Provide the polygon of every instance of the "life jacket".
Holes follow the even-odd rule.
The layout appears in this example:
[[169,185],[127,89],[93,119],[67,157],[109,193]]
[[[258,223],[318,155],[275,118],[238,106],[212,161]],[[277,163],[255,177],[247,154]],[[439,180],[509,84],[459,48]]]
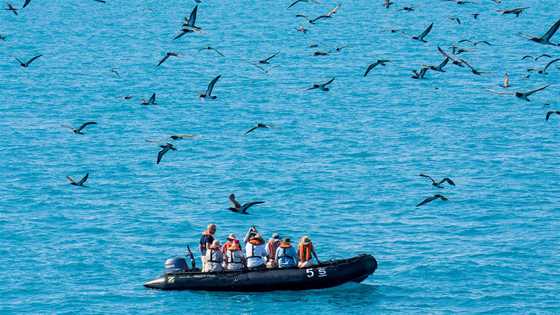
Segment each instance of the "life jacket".
[[215,260],[215,253],[221,253],[221,250],[209,249],[210,253],[210,259],[206,262],[216,263],[221,264],[223,261],[223,255],[221,260]]
[[279,240],[273,239],[275,240],[270,240],[267,245],[267,249],[269,254],[269,260],[274,260],[275,258],[276,251],[279,246],[280,242]]
[[312,260],[312,256],[313,246],[311,242],[308,244],[299,244],[298,249],[298,257],[301,262]]
[[241,264],[242,262],[242,255],[240,255],[237,253],[241,251],[239,250],[229,250],[227,254],[226,255],[226,264]]
[[262,259],[263,257],[259,255],[255,255],[255,247],[263,244],[263,241],[258,239],[253,239],[248,242],[251,244],[251,255],[248,256],[247,259],[253,258],[257,258]]
[[[290,259],[290,260],[292,264],[295,263],[294,258],[294,257],[287,255],[286,254],[287,249],[291,247],[291,245],[287,244],[280,244],[281,252],[279,256],[277,257],[278,259],[279,260],[283,258],[285,258]],[[285,246],[282,246],[283,245]]]

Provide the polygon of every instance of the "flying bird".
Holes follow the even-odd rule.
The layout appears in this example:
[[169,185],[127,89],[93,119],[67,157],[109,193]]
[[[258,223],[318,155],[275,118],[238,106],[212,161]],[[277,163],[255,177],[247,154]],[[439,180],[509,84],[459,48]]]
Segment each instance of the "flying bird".
[[419,71],[415,70],[412,70],[413,74],[411,77],[411,78],[416,79],[423,79],[425,75],[429,69],[429,67],[422,66],[420,70]]
[[529,96],[535,93],[543,90],[550,86],[551,85],[547,85],[527,92],[518,92],[520,91],[512,92],[502,92],[490,90],[488,90],[496,94],[505,95],[513,95],[517,97],[526,101],[530,101]]
[[217,97],[212,95],[213,90],[216,83],[219,79],[220,79],[221,75],[219,75],[213,79],[209,84],[207,88],[206,92],[200,94],[199,97],[203,99],[209,98],[210,99],[216,99]]
[[83,178],[76,182],[72,177],[68,176],[67,177],[67,178],[71,185],[78,186],[86,187],[84,185],[84,184],[87,180],[89,176],[89,173],[86,173],[86,174]]
[[376,62],[369,65],[366,70],[363,76],[366,77],[370,71],[374,69],[375,67],[379,65],[383,66],[387,65],[385,64],[391,61],[390,60],[386,60],[380,59],[382,60],[377,60]]
[[43,55],[37,55],[30,59],[26,62],[24,62],[21,60],[17,58],[15,58],[20,64],[20,66],[24,68],[28,68],[31,64],[33,62],[37,59],[41,57]]
[[111,72],[117,76],[119,78],[121,77],[118,71],[114,68],[113,69],[112,67]]
[[175,40],[183,36],[188,33],[199,31],[202,29],[195,25],[197,13],[198,5],[196,5],[192,11],[189,17],[185,17],[184,20],[182,27],[181,33],[180,33],[173,39]]
[[178,57],[178,54],[174,52],[167,52],[165,56],[159,61],[156,67],[158,67],[162,64],[168,59],[173,56],[174,57]]
[[557,21],[557,22],[553,24],[545,34],[539,37],[537,36],[531,36],[523,35],[525,36],[530,40],[541,44],[558,46],[559,45],[551,42],[550,41],[550,40],[554,35],[560,27],[560,20]]
[[437,187],[438,188],[445,188],[441,185],[446,182],[451,185],[454,186],[455,186],[455,184],[451,179],[446,177],[439,181],[434,180],[431,176],[423,174],[419,174],[419,176],[427,178],[431,180],[433,186]]
[[520,8],[509,9],[501,10],[497,10],[497,12],[502,14],[503,15],[509,14],[513,14],[517,17],[527,9],[530,7],[522,7]]
[[551,115],[555,114],[560,115],[560,111],[558,110],[554,111],[548,111],[546,115],[546,121],[548,121]]
[[156,100],[156,93],[153,93],[148,100],[142,99],[141,100],[141,104],[144,105],[157,105]]
[[72,130],[75,134],[83,135],[85,134],[81,131],[85,128],[90,125],[94,125],[98,124],[94,121],[90,121],[82,124],[79,128],[75,128],[71,126],[67,125],[63,125],[61,126]]
[[257,125],[248,130],[245,134],[246,135],[256,130],[257,129],[262,129],[260,128],[269,129],[270,127],[270,126],[260,123],[257,124]]
[[173,140],[181,140],[189,138],[194,138],[195,136],[196,135],[186,134],[178,134],[174,135],[171,135],[169,138]]
[[431,23],[421,34],[417,36],[413,36],[412,39],[424,42],[427,42],[424,38],[429,34],[432,29],[433,25],[433,23]]
[[175,151],[177,150],[175,146],[174,145],[170,143],[166,143],[165,145],[161,145],[159,146],[163,149],[158,152],[158,154],[156,164],[159,164],[163,157],[167,152],[171,150]]
[[245,203],[242,205],[237,201],[235,196],[233,193],[228,196],[230,202],[232,206],[227,209],[231,211],[244,214],[248,214],[247,210],[251,207],[255,205],[264,203],[264,201],[259,201],[249,202]]
[[539,69],[537,72],[540,74],[547,74],[547,72],[546,72],[549,67],[553,64],[559,61],[560,61],[560,58],[557,58],[550,61],[550,62],[546,64],[546,65],[543,69]]
[[218,50],[212,47],[208,46],[200,49],[199,50],[199,51],[206,50],[210,50],[214,51],[219,55],[222,57],[225,57],[223,53],[222,53]]
[[305,90],[321,89],[319,90],[323,91],[329,91],[328,85],[330,85],[335,79],[335,77],[334,77],[328,81],[324,83],[314,83],[313,86]]
[[439,72],[444,72],[446,71],[442,69],[448,64],[448,63],[450,59],[446,57],[438,66],[428,65],[427,67],[431,70]]
[[443,201],[448,201],[448,198],[440,194],[434,194],[436,195],[427,198],[423,200],[423,201],[416,205],[416,207],[419,207],[423,205],[431,202],[435,200],[440,199]]
[[384,0],[384,4],[382,5],[386,8],[388,8],[394,3],[390,1],[392,0]]
[[17,17],[18,14],[18,9],[10,3],[7,3],[7,8],[5,10],[13,12]]
[[272,55],[264,59],[258,61],[259,64],[269,64],[269,61],[275,57],[280,53],[278,52],[277,52]]
[[438,46],[437,48],[440,53],[445,57],[450,59],[454,65],[456,65],[460,67],[464,67],[463,62],[462,60],[455,57],[447,53],[442,49]]

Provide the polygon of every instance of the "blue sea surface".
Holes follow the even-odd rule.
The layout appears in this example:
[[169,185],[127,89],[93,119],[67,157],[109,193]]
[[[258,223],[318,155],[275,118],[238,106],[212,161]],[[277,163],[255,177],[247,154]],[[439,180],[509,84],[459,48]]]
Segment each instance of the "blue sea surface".
[[[285,314],[460,313],[560,313],[560,116],[545,122],[545,112],[558,109],[559,70],[553,64],[546,75],[534,73],[525,79],[528,67],[542,67],[552,59],[520,60],[525,55],[549,54],[559,58],[560,48],[530,42],[517,33],[542,35],[560,16],[557,0],[504,1],[500,6],[489,0],[461,6],[449,1],[398,1],[387,10],[380,1],[344,0],[336,14],[313,25],[294,15],[301,13],[314,17],[328,12],[336,3],[300,3],[287,10],[290,1],[204,1],[199,4],[197,23],[203,30],[172,41],[196,3],[187,0],[109,0],[104,4],[92,1],[34,0],[16,16],[9,11],[0,11],[0,33],[8,37],[0,43],[0,232],[0,313],[117,314]],[[165,258],[183,254],[187,243],[196,248],[201,231],[210,223],[217,223],[220,241],[233,232],[240,237],[253,224],[268,237],[274,231],[294,239],[310,234],[321,259],[344,258],[363,253],[375,255],[380,268],[363,283],[316,291],[253,293],[165,292],[143,288],[143,283],[161,274]],[[458,44],[470,50],[460,56],[484,73],[478,77],[465,68],[448,65],[445,73],[428,72],[424,80],[411,80],[411,70],[442,61],[437,45],[447,49],[461,39],[488,40],[492,45]],[[527,91],[549,83],[553,86],[531,96],[531,102],[487,90],[506,91],[498,86],[507,71],[511,77],[511,91]],[[241,201],[265,200],[244,216],[227,211],[229,193],[235,193]],[[155,162],[159,146],[175,133],[196,134],[197,138],[175,141],[178,150],[167,153],[158,166]],[[457,187],[436,188],[418,174],[424,172],[438,178],[452,177]],[[201,102],[197,95],[220,73],[214,92],[218,99]],[[98,122],[78,136],[60,125],[77,125],[90,120]],[[530,8],[517,18],[495,11],[518,6]],[[416,208],[415,204],[438,192],[449,198]],[[251,64],[278,52],[265,73]],[[328,92],[304,89],[336,76]],[[365,67],[379,58],[392,60],[385,66],[378,66],[364,79]],[[70,186],[65,177],[79,178],[89,172],[87,187]],[[434,26],[425,44],[409,38],[421,33],[432,21]],[[142,106],[139,100],[157,92],[157,105]],[[156,68],[156,64],[169,50],[181,54]],[[26,59],[43,54],[24,70],[14,58]],[[257,121],[273,126],[243,136]],[[334,51],[329,56],[313,57],[315,50]],[[413,12],[398,11],[409,4],[415,7]],[[306,34],[295,30],[300,24],[309,30]],[[225,57],[202,47],[216,47]]]

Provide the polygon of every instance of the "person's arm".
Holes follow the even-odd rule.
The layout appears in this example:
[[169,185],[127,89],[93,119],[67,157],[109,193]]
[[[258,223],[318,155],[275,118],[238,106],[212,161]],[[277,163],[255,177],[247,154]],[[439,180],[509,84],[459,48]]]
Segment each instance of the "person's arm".
[[250,237],[253,232],[253,228],[254,229],[252,226],[247,232],[244,238],[244,243],[246,244],[248,241]]
[[315,251],[314,246],[311,248],[312,254],[315,258],[316,259],[318,264],[319,264],[321,263]]

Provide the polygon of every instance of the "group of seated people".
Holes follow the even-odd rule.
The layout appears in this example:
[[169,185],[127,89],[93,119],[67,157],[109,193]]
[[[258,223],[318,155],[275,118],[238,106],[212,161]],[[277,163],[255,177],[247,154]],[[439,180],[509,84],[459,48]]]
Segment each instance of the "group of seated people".
[[222,245],[214,237],[216,230],[216,224],[210,224],[203,233],[200,242],[200,247],[203,272],[219,272],[225,270],[230,270],[234,271],[247,269],[250,270],[256,270],[270,268],[289,268],[294,267],[305,268],[313,265],[313,257],[319,262],[310,238],[307,236],[303,236],[298,244],[297,249],[293,247],[290,238],[281,239],[278,233],[274,233],[270,239],[265,243],[264,239],[254,226],[250,228],[243,240],[245,251],[242,250],[241,244],[234,234],[229,235],[226,242]]

